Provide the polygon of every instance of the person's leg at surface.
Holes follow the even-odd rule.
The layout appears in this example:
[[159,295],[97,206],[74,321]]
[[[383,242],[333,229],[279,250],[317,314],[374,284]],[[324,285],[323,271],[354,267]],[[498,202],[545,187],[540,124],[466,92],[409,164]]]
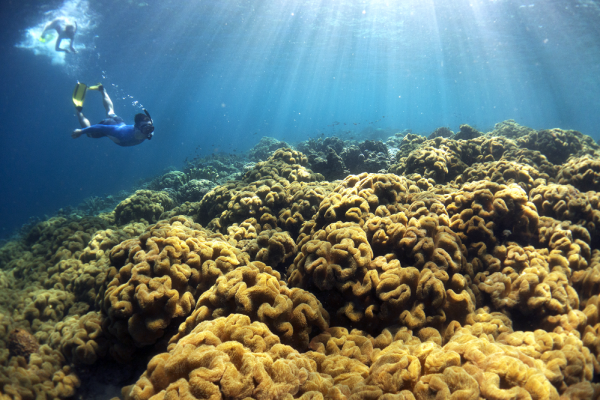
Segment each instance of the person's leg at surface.
[[61,41],[65,38],[61,35],[60,34],[56,40],[55,51],[59,52],[63,52],[67,53],[69,51],[60,47]]
[[75,36],[77,29],[77,23],[78,22],[74,21],[66,27],[66,34],[67,36],[70,40],[70,49],[72,53],[77,53],[77,51],[74,47],[74,42]]

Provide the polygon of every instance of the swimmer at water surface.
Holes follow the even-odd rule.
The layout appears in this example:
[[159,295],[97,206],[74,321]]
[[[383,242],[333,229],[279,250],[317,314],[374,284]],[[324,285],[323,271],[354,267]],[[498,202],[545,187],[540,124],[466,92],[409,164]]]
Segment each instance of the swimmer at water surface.
[[[58,36],[56,40],[55,49],[58,52],[62,52],[69,53],[67,52],[77,53],[77,51],[74,47],[74,40],[77,29],[77,22],[65,17],[59,17],[48,23],[45,27],[40,37],[40,41],[45,41],[50,34],[50,30],[55,30]],[[66,39],[70,40],[70,44],[69,49],[62,48],[60,47],[61,41]]]

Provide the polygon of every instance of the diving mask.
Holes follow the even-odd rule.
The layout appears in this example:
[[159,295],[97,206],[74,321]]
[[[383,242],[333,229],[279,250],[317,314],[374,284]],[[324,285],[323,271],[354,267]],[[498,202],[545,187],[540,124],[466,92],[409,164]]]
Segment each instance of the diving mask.
[[149,113],[146,109],[142,109],[148,118],[149,119],[142,122],[138,125],[138,128],[147,138],[149,140],[153,137],[153,133],[155,129],[154,124],[153,126],[153,121]]

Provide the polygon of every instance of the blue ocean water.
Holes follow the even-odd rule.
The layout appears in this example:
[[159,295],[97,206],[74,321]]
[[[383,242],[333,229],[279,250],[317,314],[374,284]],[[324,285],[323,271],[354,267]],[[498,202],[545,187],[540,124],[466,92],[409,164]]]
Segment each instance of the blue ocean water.
[[[431,0],[350,1],[346,0],[283,1],[201,0],[171,1],[145,0],[63,1],[7,1],[2,3],[1,81],[0,109],[2,124],[0,136],[0,238],[9,236],[31,217],[55,213],[59,208],[77,204],[87,197],[115,193],[172,167],[182,167],[185,157],[248,150],[265,135],[292,143],[321,135],[339,135],[346,131],[367,138],[408,129],[426,135],[441,125],[456,130],[464,122],[484,132],[506,118],[536,129],[557,127],[578,130],[597,139],[600,135],[600,34],[598,24],[600,5],[595,1]],[[79,126],[70,97],[77,80],[90,84],[103,83],[114,102],[116,112],[130,124],[143,105],[152,115],[156,128],[154,139],[134,147],[122,148],[107,139],[71,138],[70,133]],[[37,39],[45,23],[59,15],[78,19],[77,54],[54,53],[53,43],[42,43]],[[100,95],[90,91],[83,110],[93,124],[105,117]]]

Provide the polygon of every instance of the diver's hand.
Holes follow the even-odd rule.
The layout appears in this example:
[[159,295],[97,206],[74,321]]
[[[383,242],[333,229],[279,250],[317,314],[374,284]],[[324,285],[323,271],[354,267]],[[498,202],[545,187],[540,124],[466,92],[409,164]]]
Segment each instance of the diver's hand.
[[72,133],[71,135],[73,139],[79,138],[80,137],[82,133],[82,129],[75,129]]

